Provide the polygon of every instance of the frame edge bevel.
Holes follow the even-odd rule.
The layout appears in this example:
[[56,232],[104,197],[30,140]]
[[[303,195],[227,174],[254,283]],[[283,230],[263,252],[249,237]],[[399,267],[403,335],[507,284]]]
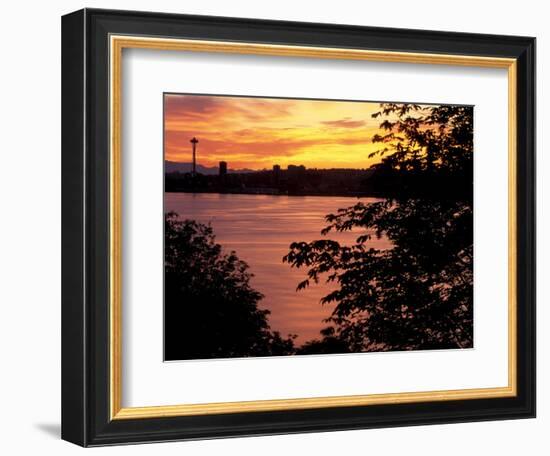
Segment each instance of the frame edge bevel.
[[62,193],[62,357],[61,375],[62,379],[61,438],[83,447],[87,445],[87,410],[86,365],[85,343],[87,323],[85,312],[85,284],[86,278],[85,263],[85,177],[85,142],[86,138],[85,93],[85,25],[86,15],[84,9],[62,17]]

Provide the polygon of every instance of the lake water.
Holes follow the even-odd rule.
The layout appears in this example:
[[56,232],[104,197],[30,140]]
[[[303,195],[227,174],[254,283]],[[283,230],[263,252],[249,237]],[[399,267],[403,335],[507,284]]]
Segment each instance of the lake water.
[[[358,198],[346,197],[287,196],[192,193],[165,193],[165,211],[176,211],[182,219],[186,218],[211,224],[217,241],[227,251],[234,250],[239,258],[247,262],[254,276],[250,284],[265,296],[260,303],[261,308],[270,310],[269,322],[272,329],[280,331],[282,335],[297,334],[297,344],[319,337],[319,330],[327,325],[322,321],[331,314],[333,306],[320,304],[320,299],[332,290],[334,285],[319,283],[297,292],[296,285],[306,278],[307,269],[296,269],[281,260],[287,254],[291,243],[295,241],[311,241],[317,239],[332,239],[344,244],[352,244],[361,232],[331,233],[324,237],[319,233],[326,224],[324,220],[325,215],[357,203]],[[383,248],[389,247],[387,240],[371,240],[372,247]],[[374,202],[375,198],[361,198],[361,202]]]

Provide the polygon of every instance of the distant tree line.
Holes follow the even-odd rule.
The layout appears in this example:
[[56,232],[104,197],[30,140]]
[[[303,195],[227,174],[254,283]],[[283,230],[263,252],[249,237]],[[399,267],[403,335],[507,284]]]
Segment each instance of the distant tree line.
[[342,196],[374,196],[374,190],[369,187],[369,179],[373,171],[369,169],[309,169],[302,166],[294,166],[290,165],[288,170],[276,167],[272,170],[249,171],[241,173],[234,172],[230,174],[212,175],[173,172],[165,174],[165,192],[184,192],[254,194],[287,195]]

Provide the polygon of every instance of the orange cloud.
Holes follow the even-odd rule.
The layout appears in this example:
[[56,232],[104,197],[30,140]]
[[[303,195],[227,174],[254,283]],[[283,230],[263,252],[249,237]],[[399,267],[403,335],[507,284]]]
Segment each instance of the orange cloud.
[[165,94],[164,102],[164,118],[165,159],[172,161],[190,162],[191,158],[191,146],[189,141],[193,136],[199,139],[197,154],[199,163],[205,166],[216,166],[220,160],[228,161],[230,168],[268,169],[273,165],[303,164],[308,167],[329,168],[368,168],[374,161],[368,158],[369,153],[378,148],[370,140],[377,131],[379,121],[370,116],[379,109],[379,103],[239,97],[195,95]]
[[336,120],[324,121],[320,122],[325,125],[333,127],[346,128],[356,128],[364,126],[366,122],[363,120],[351,120],[348,116],[347,118]]

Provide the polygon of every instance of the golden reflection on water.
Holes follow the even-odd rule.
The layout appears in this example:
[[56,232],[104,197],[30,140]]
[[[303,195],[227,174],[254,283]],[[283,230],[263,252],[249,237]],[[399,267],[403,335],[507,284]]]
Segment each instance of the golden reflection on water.
[[[361,232],[333,233],[323,236],[319,233],[325,225],[324,216],[357,203],[359,199],[350,197],[282,196],[262,195],[240,195],[205,193],[165,193],[165,211],[175,211],[182,217],[205,223],[210,223],[216,236],[216,241],[222,245],[225,251],[235,250],[239,258],[247,262],[253,275],[251,285],[265,296],[259,307],[272,311],[269,320],[272,329],[280,331],[283,335],[296,334],[298,344],[319,336],[319,330],[327,325],[321,321],[331,314],[333,306],[320,304],[320,299],[335,287],[321,282],[297,293],[296,285],[306,278],[306,270],[292,268],[281,260],[293,241],[311,241],[317,239],[332,239],[344,244],[352,244]],[[373,248],[388,248],[388,240],[373,238],[370,242]],[[376,198],[360,198],[361,202],[374,202]]]

